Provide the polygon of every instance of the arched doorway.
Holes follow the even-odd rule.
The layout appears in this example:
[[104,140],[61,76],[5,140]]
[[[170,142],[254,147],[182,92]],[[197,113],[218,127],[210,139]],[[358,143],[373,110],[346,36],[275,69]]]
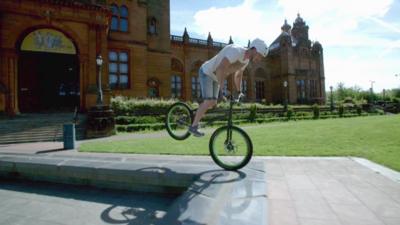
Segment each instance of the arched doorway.
[[73,111],[75,107],[79,107],[80,97],[79,64],[76,48],[71,39],[61,32],[53,29],[37,29],[29,33],[22,39],[19,50],[18,90],[19,108],[21,112],[36,112]]

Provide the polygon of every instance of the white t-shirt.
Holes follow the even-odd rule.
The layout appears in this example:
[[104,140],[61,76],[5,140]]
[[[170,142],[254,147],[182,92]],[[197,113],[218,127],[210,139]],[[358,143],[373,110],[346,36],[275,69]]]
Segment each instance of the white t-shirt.
[[201,68],[204,73],[212,78],[213,80],[218,81],[215,73],[217,68],[223,59],[226,57],[231,64],[238,62],[245,65],[241,68],[243,69],[248,65],[249,61],[249,59],[244,60],[245,51],[248,49],[232,44],[225,46],[219,53],[209,60],[204,63]]

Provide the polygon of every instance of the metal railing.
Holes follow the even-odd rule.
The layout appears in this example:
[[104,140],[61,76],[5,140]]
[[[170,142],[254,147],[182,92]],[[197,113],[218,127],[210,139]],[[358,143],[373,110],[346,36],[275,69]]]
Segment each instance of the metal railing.
[[[208,46],[209,44],[210,43],[206,40],[194,38],[189,38],[188,43],[192,45],[204,46]],[[174,42],[178,42],[182,43],[184,42],[184,38],[181,36],[174,35],[170,35],[170,40]],[[218,42],[214,42],[214,40],[211,44],[212,47],[222,48],[228,45],[229,44]]]

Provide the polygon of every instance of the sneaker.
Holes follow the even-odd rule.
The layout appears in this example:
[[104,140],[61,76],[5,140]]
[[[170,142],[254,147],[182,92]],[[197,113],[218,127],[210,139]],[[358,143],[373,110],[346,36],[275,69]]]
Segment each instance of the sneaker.
[[196,126],[190,126],[189,129],[189,133],[193,134],[195,137],[203,137],[205,134],[197,129],[200,127],[198,125]]

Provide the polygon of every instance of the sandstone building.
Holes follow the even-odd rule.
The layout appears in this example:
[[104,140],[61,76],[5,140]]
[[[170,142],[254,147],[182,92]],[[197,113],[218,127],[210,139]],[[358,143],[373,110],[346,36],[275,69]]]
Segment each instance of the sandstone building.
[[[226,44],[233,43],[232,39],[227,43],[214,42],[211,35],[205,40],[191,38],[185,28],[182,36],[170,35],[170,4],[167,0],[3,0],[0,3],[0,111],[11,115],[19,113],[62,111],[71,111],[76,107],[84,111],[96,104],[97,90],[97,77],[100,71],[105,102],[109,102],[111,96],[120,95],[138,97],[174,97],[186,100],[195,100],[200,94],[197,72],[200,64],[212,57]],[[245,70],[243,86],[249,101],[262,101],[274,103],[281,103],[286,100],[293,104],[318,102],[323,103],[325,97],[323,56],[322,47],[318,42],[312,43],[308,38],[308,27],[299,15],[292,27],[285,22],[279,36],[271,45],[271,54],[262,62]],[[102,68],[96,64],[97,56],[102,56],[104,62]],[[229,79],[224,86],[229,89],[233,83]]]

